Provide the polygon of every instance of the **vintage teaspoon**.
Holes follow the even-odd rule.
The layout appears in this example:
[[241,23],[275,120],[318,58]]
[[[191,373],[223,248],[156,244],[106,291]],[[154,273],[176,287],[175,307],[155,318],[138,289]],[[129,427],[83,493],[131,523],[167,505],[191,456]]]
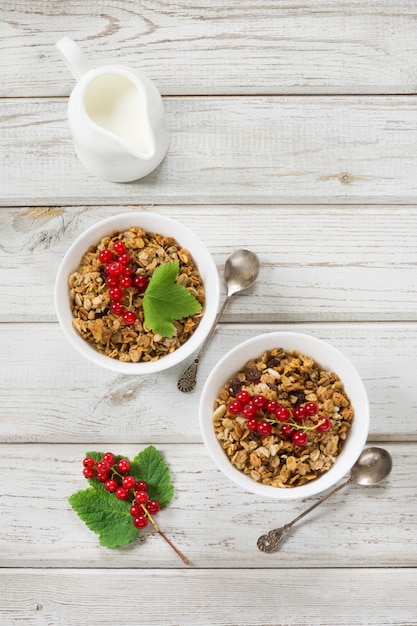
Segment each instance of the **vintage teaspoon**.
[[281,540],[286,536],[293,524],[299,520],[339,490],[350,483],[369,486],[378,484],[390,474],[392,467],[392,459],[389,453],[385,449],[377,447],[371,447],[363,450],[357,461],[352,468],[349,478],[344,482],[339,485],[291,521],[280,528],[272,530],[266,534],[259,537],[257,544],[258,548],[264,552],[272,552],[276,550]]
[[244,290],[251,286],[255,281],[259,273],[260,267],[260,263],[256,254],[248,250],[241,249],[232,253],[225,262],[224,275],[227,287],[227,295],[221,307],[205,340],[201,346],[194,361],[186,368],[177,383],[178,389],[183,392],[188,392],[195,388],[198,365],[203,352],[207,345],[231,296]]

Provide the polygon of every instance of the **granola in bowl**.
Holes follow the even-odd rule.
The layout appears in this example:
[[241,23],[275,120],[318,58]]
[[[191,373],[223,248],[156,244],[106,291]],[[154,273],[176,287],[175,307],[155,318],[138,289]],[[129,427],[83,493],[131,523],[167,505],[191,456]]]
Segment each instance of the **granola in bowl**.
[[[172,237],[146,231],[140,227],[132,227],[122,232],[115,231],[112,235],[103,237],[97,245],[90,246],[83,256],[77,268],[69,276],[69,294],[74,327],[85,340],[104,355],[126,362],[154,361],[171,353],[187,341],[197,328],[203,314],[203,308],[205,301],[205,292],[202,278],[188,250],[184,248]],[[195,314],[175,321],[175,331],[172,337],[165,337],[146,328],[142,301],[145,289],[135,288],[135,280],[139,278],[144,279],[146,285],[151,278],[156,268],[165,263],[177,263],[179,268],[176,282],[184,287],[201,304],[201,310]],[[124,264],[124,269],[127,273],[127,284],[122,297],[115,300],[123,309],[134,313],[133,323],[126,323],[112,301],[111,276],[106,275],[107,265],[100,260],[100,254],[104,251],[112,252],[115,245],[122,252],[118,258],[115,254],[112,259],[121,259],[124,254],[130,261]],[[115,278],[115,288],[119,283],[119,279]]]
[[212,256],[203,243],[191,230],[179,222],[159,214],[138,210],[111,216],[95,223],[80,234],[70,246],[60,264],[55,283],[55,307],[59,323],[68,340],[80,354],[94,364],[121,374],[134,375],[145,375],[166,370],[185,360],[197,350],[208,334],[217,315],[220,296],[220,282],[217,268]]
[[214,403],[213,424],[217,439],[231,462],[236,468],[256,481],[279,488],[294,488],[313,480],[331,468],[342,448],[349,431],[354,415],[354,410],[339,378],[335,373],[325,370],[309,356],[293,351],[289,353],[280,348],[265,351],[259,358],[249,360],[222,388]]
[[333,486],[348,474],[365,446],[369,429],[369,402],[364,384],[351,362],[335,347],[311,335],[295,332],[273,332],[253,337],[235,346],[216,363],[205,382],[200,398],[199,417],[203,441],[213,461],[226,477],[240,487],[259,496],[282,500],[300,499],[318,494]]

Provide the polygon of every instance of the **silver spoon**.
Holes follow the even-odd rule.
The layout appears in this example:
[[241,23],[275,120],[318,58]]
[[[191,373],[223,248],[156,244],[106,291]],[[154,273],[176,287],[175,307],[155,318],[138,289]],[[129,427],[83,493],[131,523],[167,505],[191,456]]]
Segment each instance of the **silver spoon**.
[[205,340],[201,346],[194,361],[185,369],[178,381],[177,386],[180,391],[185,392],[191,391],[195,386],[198,366],[203,352],[207,345],[231,296],[248,288],[254,283],[259,273],[260,267],[259,259],[256,254],[248,250],[241,249],[232,253],[226,260],[224,271],[224,276],[227,287],[227,295],[221,307]]
[[388,476],[392,469],[392,459],[389,453],[385,449],[377,447],[371,447],[363,450],[361,454],[351,470],[349,478],[331,491],[291,521],[280,528],[272,530],[266,534],[259,537],[257,545],[260,550],[268,553],[276,550],[281,540],[286,536],[293,524],[326,500],[332,495],[350,483],[369,486],[378,484]]

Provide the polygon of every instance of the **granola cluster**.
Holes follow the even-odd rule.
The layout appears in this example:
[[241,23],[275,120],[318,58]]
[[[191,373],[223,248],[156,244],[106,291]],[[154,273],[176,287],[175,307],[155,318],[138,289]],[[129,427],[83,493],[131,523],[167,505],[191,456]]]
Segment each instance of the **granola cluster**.
[[[266,352],[259,358],[248,361],[236,375],[224,385],[214,403],[213,420],[216,437],[230,461],[235,467],[258,482],[280,488],[294,488],[315,479],[331,468],[341,450],[350,428],[354,414],[354,410],[340,380],[336,374],[325,370],[310,357],[294,351],[287,353],[280,347]],[[289,437],[283,436],[280,424],[274,424],[270,434],[266,436],[248,429],[246,418],[242,415],[233,415],[228,410],[228,405],[242,389],[253,395],[263,395],[269,400],[274,400],[291,410],[308,402],[317,403],[320,416],[327,417],[332,425],[327,432],[320,432],[313,427],[315,418],[311,418],[307,445],[296,446]]]
[[145,327],[142,303],[143,294],[130,290],[129,296],[130,300],[129,304],[137,313],[137,319],[133,325],[125,325],[121,318],[110,310],[110,298],[102,263],[98,260],[98,254],[119,239],[123,242],[130,257],[134,275],[139,273],[151,278],[156,267],[164,263],[178,262],[179,270],[176,282],[182,285],[204,306],[205,296],[203,281],[189,251],[181,247],[174,238],[155,233],[147,232],[139,227],[133,227],[123,232],[115,232],[110,236],[103,237],[97,245],[90,247],[83,256],[77,269],[68,278],[70,303],[73,316],[73,325],[82,337],[101,353],[109,357],[125,362],[144,362],[155,361],[173,352],[186,342],[196,329],[203,315],[203,310],[192,316],[174,322],[175,332],[172,338],[166,338],[152,332]]

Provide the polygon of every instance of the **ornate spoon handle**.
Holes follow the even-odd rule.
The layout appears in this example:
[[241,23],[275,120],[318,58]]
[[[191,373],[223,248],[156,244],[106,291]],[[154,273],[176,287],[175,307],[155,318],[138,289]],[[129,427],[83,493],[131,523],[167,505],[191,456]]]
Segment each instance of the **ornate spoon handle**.
[[264,552],[270,552],[275,551],[279,543],[285,536],[290,529],[289,524],[284,526],[270,531],[267,534],[260,536],[257,542],[257,545],[260,550]]
[[226,306],[232,294],[228,294],[225,299],[218,313],[206,338],[200,348],[195,359],[184,371],[178,380],[177,385],[179,390],[185,393],[192,391],[196,384],[197,371],[201,356],[210,340],[213,333]]
[[291,529],[292,525],[318,506],[339,490],[341,489],[351,482],[350,478],[339,485],[304,511],[291,521],[280,528],[274,529],[263,535],[258,538],[257,545],[260,550],[267,553],[275,551],[281,541]]

